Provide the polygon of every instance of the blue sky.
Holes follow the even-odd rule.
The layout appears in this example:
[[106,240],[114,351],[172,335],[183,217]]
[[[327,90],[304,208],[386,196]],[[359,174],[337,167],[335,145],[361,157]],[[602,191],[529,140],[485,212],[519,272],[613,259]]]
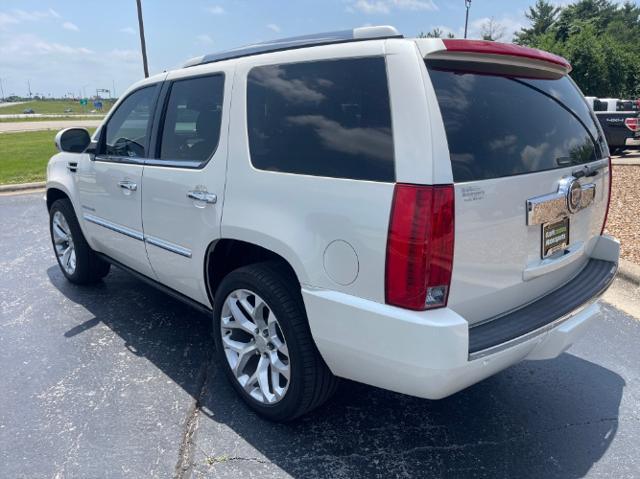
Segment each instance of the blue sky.
[[[462,35],[464,23],[464,0],[303,0],[289,1],[263,0],[142,0],[150,70],[154,73],[180,66],[187,58],[262,40],[369,25],[391,24],[395,26],[406,36],[413,36],[436,27]],[[27,95],[27,80],[33,93],[58,96],[72,91],[76,95],[84,89],[88,95],[97,88],[111,89],[114,84],[117,94],[142,76],[135,0],[111,0],[104,2],[81,0],[3,0],[0,4],[0,77],[5,94]],[[470,37],[477,37],[482,23],[491,16],[507,28],[504,40],[510,40],[512,33],[527,23],[523,12],[535,0],[473,0],[470,12]]]

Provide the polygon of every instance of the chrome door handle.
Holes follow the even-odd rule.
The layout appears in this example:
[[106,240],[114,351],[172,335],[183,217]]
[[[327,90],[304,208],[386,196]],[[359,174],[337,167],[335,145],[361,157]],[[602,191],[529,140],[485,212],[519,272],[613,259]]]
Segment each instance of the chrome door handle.
[[123,180],[118,183],[119,187],[130,191],[136,191],[137,189],[137,184],[128,180]]
[[191,199],[204,202],[208,204],[215,204],[217,201],[217,197],[215,194],[206,192],[207,191],[200,191],[197,190],[193,191],[189,191],[186,196]]

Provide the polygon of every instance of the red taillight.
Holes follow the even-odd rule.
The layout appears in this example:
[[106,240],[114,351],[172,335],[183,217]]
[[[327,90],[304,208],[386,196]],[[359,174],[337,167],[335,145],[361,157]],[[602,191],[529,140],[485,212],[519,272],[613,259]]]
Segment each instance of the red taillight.
[[544,51],[512,44],[480,40],[452,39],[442,39],[443,43],[448,51],[489,54],[496,55],[503,55],[517,57],[522,57],[547,62],[563,67],[569,73],[572,67],[569,62],[563,57]]
[[388,304],[415,310],[422,310],[446,306],[450,287],[453,258],[454,234],[454,185],[425,186],[396,183],[390,219],[386,257],[385,295]]
[[604,234],[605,229],[609,211],[611,201],[612,187],[612,166],[611,159],[609,156],[608,161],[609,178],[608,181],[608,192],[606,209],[602,227],[601,231],[601,235]]
[[636,117],[632,117],[634,118],[626,118],[624,121],[626,127],[630,130],[634,132],[638,131],[640,127],[639,119]]

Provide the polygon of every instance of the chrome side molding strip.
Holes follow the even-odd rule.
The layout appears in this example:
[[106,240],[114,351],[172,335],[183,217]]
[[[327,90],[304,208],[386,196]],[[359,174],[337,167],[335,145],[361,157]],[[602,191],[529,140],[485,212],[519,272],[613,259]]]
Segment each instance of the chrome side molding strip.
[[147,243],[187,258],[191,258],[192,254],[191,250],[167,241],[161,239],[146,235],[136,230],[126,227],[117,224],[93,215],[85,213],[83,216],[85,220],[108,229],[115,232],[122,234],[140,241],[144,241]]
[[144,240],[148,243],[155,246],[185,257],[190,258],[192,257],[192,252],[188,249],[161,239],[146,235],[145,234]]
[[145,239],[143,233],[130,228],[119,225],[90,214],[84,214],[83,216],[85,220],[103,227],[116,232],[120,233],[132,238],[142,241]]

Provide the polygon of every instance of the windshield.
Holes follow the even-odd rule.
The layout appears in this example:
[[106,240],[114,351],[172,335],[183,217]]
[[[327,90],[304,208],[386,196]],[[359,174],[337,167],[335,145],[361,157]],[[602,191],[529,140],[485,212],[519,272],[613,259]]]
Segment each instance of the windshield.
[[431,67],[427,64],[443,118],[452,162],[454,181],[459,182],[481,180],[542,171],[590,162],[606,156],[606,150],[594,117],[576,86],[567,76],[556,79],[534,79],[455,71]]

